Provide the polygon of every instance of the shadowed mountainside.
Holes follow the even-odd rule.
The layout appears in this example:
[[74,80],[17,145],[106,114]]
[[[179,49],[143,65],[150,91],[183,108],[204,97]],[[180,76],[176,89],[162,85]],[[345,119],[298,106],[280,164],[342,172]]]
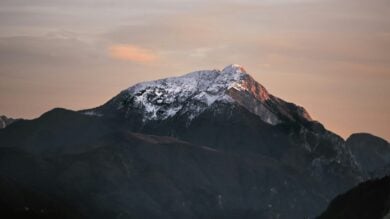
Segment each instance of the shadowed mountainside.
[[328,208],[318,219],[343,219],[347,218],[362,219],[385,219],[390,218],[390,175],[381,179],[370,180],[366,182],[360,184],[347,192],[336,197],[330,204]]

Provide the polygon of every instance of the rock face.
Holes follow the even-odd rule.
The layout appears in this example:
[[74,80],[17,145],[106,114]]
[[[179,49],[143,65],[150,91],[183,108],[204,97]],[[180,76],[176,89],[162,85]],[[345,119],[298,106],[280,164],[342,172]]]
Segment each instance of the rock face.
[[198,71],[182,76],[137,84],[125,90],[101,106],[78,112],[61,109],[55,109],[46,113],[36,120],[21,121],[0,131],[0,182],[0,188],[9,197],[15,197],[12,202],[4,201],[10,214],[24,213],[25,206],[39,213],[43,209],[41,216],[67,215],[71,218],[294,218],[314,217],[323,211],[333,197],[357,184],[367,176],[362,171],[362,163],[358,163],[343,139],[326,129],[318,122],[312,120],[304,108],[271,95],[239,65],[231,65],[222,70]]
[[14,122],[16,121],[16,119],[5,117],[7,116],[1,115],[0,118],[0,129],[2,129]]
[[318,219],[342,219],[346,218],[363,219],[386,219],[390,218],[390,175],[381,179],[371,180],[360,184],[344,194],[340,195],[331,202],[328,208]]

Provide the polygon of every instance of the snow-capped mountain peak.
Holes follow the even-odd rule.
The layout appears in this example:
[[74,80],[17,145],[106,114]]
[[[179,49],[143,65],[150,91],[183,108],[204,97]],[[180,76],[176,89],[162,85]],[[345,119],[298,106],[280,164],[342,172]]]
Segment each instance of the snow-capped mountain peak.
[[[134,86],[131,86],[128,90],[130,93],[137,92],[148,87],[156,86],[161,87],[165,85],[169,85],[178,89],[190,91],[194,90],[196,91],[207,90],[211,91],[214,87],[222,86],[226,88],[230,88],[231,87],[245,79],[245,76],[249,76],[241,65],[233,64],[224,68],[222,71],[218,70],[204,70],[192,72],[184,75],[183,76],[167,78],[153,81],[139,83]],[[182,86],[183,89],[178,88],[177,86]]]
[[222,71],[222,73],[231,74],[245,74],[247,73],[243,66],[242,66],[238,64],[233,64],[226,66]]
[[[266,89],[252,78],[241,65],[233,64],[226,67],[222,70],[205,70],[192,72],[178,77],[174,77],[139,83],[123,91],[116,97],[107,104],[111,107],[123,112],[127,112],[135,110],[141,114],[143,122],[154,120],[164,120],[176,116],[184,116],[190,121],[195,118],[207,109],[213,107],[216,103],[235,104],[245,108],[250,112],[258,116],[264,121],[270,124],[279,124],[282,120],[279,116],[289,117],[293,117],[285,106],[286,102],[274,97],[268,93]],[[86,114],[93,115],[104,115],[104,110],[98,108],[93,110],[85,111]],[[302,112],[306,112],[302,107]]]
[[216,102],[234,102],[234,98],[229,90],[233,89],[244,92],[255,92],[254,94],[259,100],[263,101],[268,98],[268,94],[262,86],[257,90],[252,88],[255,84],[254,80],[248,75],[243,67],[236,64],[226,66],[223,70],[209,70],[197,71],[178,77],[169,78],[148,82],[140,83],[127,89],[128,93],[134,101],[134,104],[144,110],[145,120],[154,120],[165,119],[179,113],[183,114],[185,113],[189,114],[189,119],[192,119]]

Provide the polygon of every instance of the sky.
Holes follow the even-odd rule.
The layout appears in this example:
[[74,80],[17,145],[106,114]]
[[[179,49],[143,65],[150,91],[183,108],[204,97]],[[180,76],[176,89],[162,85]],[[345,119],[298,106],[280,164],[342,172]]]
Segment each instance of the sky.
[[94,107],[103,104],[122,90],[138,82],[180,75],[197,70],[210,69],[220,69],[232,63],[243,65],[247,71],[273,95],[305,107],[313,118],[345,138],[356,132],[368,132],[390,140],[390,0],[163,0],[0,0],[0,113],[11,117],[32,119],[55,107],[61,107],[76,110]]

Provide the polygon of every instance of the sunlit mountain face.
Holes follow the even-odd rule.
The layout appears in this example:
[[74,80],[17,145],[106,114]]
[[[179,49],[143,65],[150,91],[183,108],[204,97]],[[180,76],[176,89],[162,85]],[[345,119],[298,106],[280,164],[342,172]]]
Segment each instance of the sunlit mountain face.
[[221,69],[196,71],[180,76],[139,83],[131,86],[101,105],[94,108],[77,111],[56,108],[33,120],[18,120],[0,131],[0,182],[2,215],[17,218],[255,218],[312,218],[321,214],[333,198],[366,180],[387,175],[390,162],[390,147],[387,141],[368,134],[354,134],[346,141],[336,134],[328,130],[318,121],[313,120],[304,108],[272,95],[241,66],[234,64]]

